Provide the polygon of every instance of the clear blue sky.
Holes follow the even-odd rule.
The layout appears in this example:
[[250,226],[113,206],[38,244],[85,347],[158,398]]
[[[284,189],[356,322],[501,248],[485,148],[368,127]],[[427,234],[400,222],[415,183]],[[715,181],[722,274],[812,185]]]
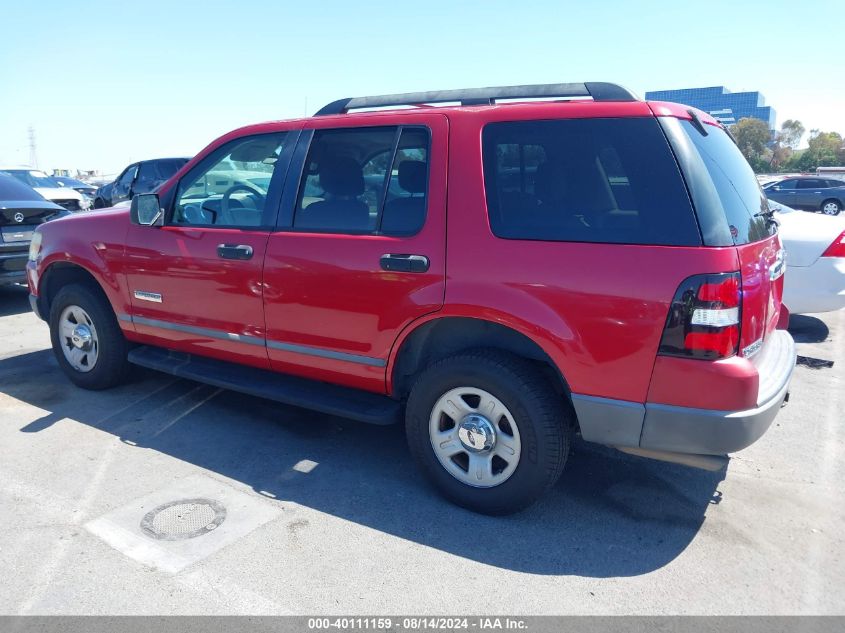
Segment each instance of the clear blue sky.
[[6,0],[0,10],[0,163],[28,163],[27,127],[35,127],[40,168],[87,168],[115,172],[133,160],[157,156],[193,155],[217,136],[242,124],[303,115],[338,97],[420,90],[586,80],[619,82],[642,95],[646,90],[723,85],[734,91],[759,90],[777,111],[779,125],[787,118],[798,118],[809,128],[845,133],[845,68],[842,64],[845,6],[843,0],[652,2],[635,0],[551,1],[511,0],[465,1],[221,1],[137,0],[133,2]]

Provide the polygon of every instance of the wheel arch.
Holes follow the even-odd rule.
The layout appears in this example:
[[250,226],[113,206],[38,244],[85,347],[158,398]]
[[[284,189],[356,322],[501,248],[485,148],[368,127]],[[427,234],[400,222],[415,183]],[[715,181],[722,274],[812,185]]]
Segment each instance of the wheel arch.
[[87,287],[102,295],[111,306],[108,294],[92,272],[78,263],[64,260],[51,263],[40,276],[38,288],[39,311],[48,319],[52,300],[61,288],[70,284],[79,284]]
[[395,397],[404,399],[408,395],[415,375],[435,361],[468,349],[483,348],[499,349],[533,361],[541,367],[555,389],[571,404],[571,389],[561,370],[539,343],[524,333],[511,326],[485,319],[463,316],[437,316],[417,325],[405,332],[396,345],[388,366],[388,392]]

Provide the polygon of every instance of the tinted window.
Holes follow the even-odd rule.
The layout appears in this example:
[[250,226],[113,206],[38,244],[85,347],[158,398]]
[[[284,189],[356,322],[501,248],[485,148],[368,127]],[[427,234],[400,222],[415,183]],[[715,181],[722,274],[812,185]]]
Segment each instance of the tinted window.
[[794,190],[796,187],[797,181],[793,179],[790,179],[775,183],[772,185],[780,190]]
[[155,161],[152,164],[156,170],[159,180],[164,181],[168,179],[174,175],[187,161],[186,159],[166,159]]
[[150,162],[140,163],[137,180],[137,189],[140,191],[148,191],[157,184],[158,178],[154,167],[154,163]]
[[837,180],[829,180],[827,181],[828,187],[845,187],[845,181]]
[[483,149],[486,192],[491,229],[499,237],[519,239],[669,245],[699,245],[701,241],[691,204],[673,155],[657,122],[649,118],[589,119],[492,123],[483,130]]
[[818,189],[826,187],[825,181],[817,179],[803,179],[798,181],[798,189]]
[[274,169],[287,137],[286,133],[274,133],[237,139],[218,149],[181,179],[178,187],[172,221],[177,224],[241,227],[256,227],[270,225],[276,219],[271,216],[275,210],[267,207],[266,202]]
[[134,165],[128,168],[121,176],[119,179],[118,184],[123,187],[129,187],[133,181],[137,172],[138,166]]
[[682,129],[693,143],[715,189],[716,196],[712,198],[720,205],[727,221],[734,244],[741,244],[758,241],[767,237],[776,231],[776,225],[770,222],[763,214],[768,212],[768,203],[750,166],[730,137],[720,128],[705,124],[707,135],[703,135],[690,121],[680,121]]
[[407,235],[415,233],[422,227],[426,213],[429,135],[427,129],[415,127],[375,127],[371,128],[352,128],[315,131],[305,163],[305,171],[297,201],[294,218],[294,228],[306,231],[343,233]]
[[0,172],[0,201],[44,201],[43,197],[31,188],[16,179],[10,175]]

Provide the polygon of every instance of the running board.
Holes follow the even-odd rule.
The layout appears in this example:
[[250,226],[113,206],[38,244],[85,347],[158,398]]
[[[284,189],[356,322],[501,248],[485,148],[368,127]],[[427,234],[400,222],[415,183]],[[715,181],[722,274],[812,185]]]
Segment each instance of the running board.
[[150,346],[139,346],[130,351],[127,359],[134,364],[180,377],[307,409],[377,425],[389,425],[398,422],[401,417],[401,404],[386,396],[223,361],[168,350]]

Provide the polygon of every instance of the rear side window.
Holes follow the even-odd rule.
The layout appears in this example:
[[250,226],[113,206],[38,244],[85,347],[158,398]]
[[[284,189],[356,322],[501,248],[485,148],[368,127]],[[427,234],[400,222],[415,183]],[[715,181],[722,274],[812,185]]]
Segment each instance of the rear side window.
[[816,179],[805,179],[798,181],[798,189],[815,189],[826,188],[827,186],[825,181]]
[[515,239],[691,246],[702,244],[697,224],[679,169],[659,124],[652,118],[626,118],[622,119],[587,119],[491,123],[483,129],[483,147],[485,185],[491,230],[499,237]]
[[[712,125],[704,125],[706,135],[702,134],[690,121],[681,120],[680,127],[691,142],[699,159],[696,166],[690,166],[685,169],[698,170],[702,164],[709,176],[709,187],[715,188],[715,195],[707,196],[710,205],[720,205],[734,244],[738,245],[759,241],[773,234],[776,230],[776,224],[767,220],[768,202],[750,166],[736,145],[724,130]],[[705,192],[699,191],[696,206],[700,215],[699,201],[703,200]]]
[[417,233],[423,227],[427,206],[429,133],[425,127],[382,127],[316,130],[305,163],[305,172],[297,199],[293,225],[295,229],[311,232],[360,234],[380,234],[405,236]]

